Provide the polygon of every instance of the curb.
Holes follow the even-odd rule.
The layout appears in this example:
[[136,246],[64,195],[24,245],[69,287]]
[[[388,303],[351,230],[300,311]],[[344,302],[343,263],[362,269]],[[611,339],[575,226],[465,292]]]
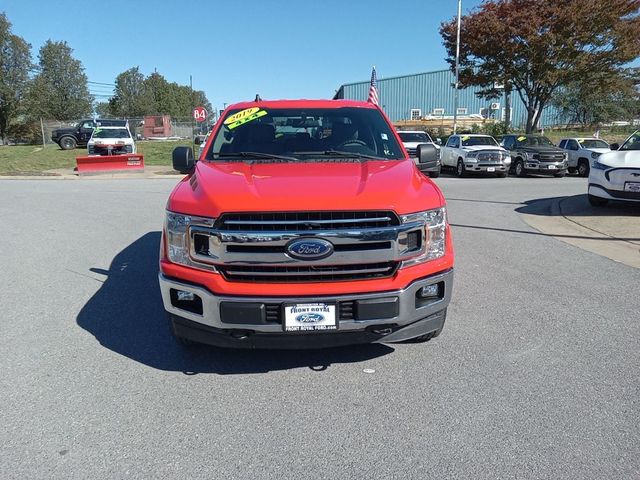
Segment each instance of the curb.
[[541,210],[547,210],[549,214],[540,214],[520,213],[524,221],[533,228],[556,239],[623,264],[640,269],[640,245],[594,229],[584,225],[572,219],[566,217],[562,210],[562,202],[572,197],[565,197],[560,199],[556,199],[540,204]]

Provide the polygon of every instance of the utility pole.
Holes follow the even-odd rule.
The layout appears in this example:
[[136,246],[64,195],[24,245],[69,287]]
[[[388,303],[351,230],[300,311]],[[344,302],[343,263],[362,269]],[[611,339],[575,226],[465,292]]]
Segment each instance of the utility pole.
[[457,130],[457,116],[459,97],[459,66],[460,44],[461,16],[461,0],[458,0],[457,32],[456,49],[455,72],[455,83],[454,106],[454,114],[453,129],[453,133],[456,134]]
[[191,132],[192,146],[193,151],[195,152],[195,123],[194,112],[195,106],[196,108],[195,102],[192,83],[192,75],[190,75],[190,82],[191,104],[192,102],[191,109],[191,118],[192,128]]

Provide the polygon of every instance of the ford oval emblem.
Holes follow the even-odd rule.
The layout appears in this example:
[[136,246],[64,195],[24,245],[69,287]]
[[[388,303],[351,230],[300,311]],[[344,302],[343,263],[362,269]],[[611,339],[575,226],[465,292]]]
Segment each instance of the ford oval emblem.
[[286,247],[286,252],[290,257],[301,260],[316,260],[328,257],[333,253],[333,245],[326,240],[314,238],[305,238],[291,241]]
[[297,322],[304,323],[317,323],[321,322],[325,319],[323,315],[319,313],[303,313],[301,314],[296,316],[295,319]]

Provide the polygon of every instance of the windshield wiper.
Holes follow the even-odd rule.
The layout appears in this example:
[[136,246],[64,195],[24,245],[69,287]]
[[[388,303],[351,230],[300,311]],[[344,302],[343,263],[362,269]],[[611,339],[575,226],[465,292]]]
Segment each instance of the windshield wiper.
[[354,152],[350,152],[338,150],[326,150],[324,151],[314,151],[300,152],[296,152],[297,154],[306,155],[336,156],[340,157],[349,158],[365,159],[378,160],[391,160],[387,158],[364,154]]
[[252,152],[242,151],[244,152],[230,153],[218,153],[213,155],[215,155],[214,159],[221,157],[227,158],[234,157],[238,157],[249,158],[253,160],[277,160],[297,162],[300,160],[296,158],[291,156],[278,155],[260,152]]

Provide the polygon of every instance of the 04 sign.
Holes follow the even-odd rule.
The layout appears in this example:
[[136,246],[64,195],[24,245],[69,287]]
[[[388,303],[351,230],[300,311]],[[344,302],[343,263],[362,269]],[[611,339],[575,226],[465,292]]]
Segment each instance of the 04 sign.
[[207,116],[207,112],[205,108],[203,107],[195,107],[193,111],[193,115],[194,119],[198,122],[203,122],[206,120]]

